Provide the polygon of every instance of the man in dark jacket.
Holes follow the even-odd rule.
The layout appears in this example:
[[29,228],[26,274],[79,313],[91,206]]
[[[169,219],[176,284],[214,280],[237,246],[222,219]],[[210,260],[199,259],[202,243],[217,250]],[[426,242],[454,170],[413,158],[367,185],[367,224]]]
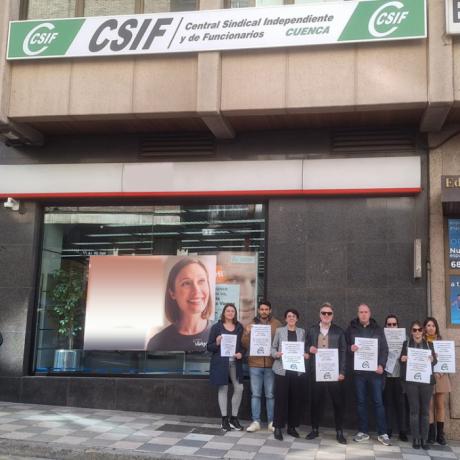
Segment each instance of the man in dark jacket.
[[[338,326],[332,323],[334,312],[332,305],[329,303],[324,303],[320,308],[320,322],[309,329],[306,339],[306,352],[311,354],[311,358],[309,363],[311,367],[311,412],[312,430],[306,437],[306,439],[313,439],[319,436],[319,427],[322,414],[324,410],[324,399],[326,392],[331,396],[333,406],[337,441],[342,444],[346,444],[347,442],[343,434],[343,420],[344,402],[343,387],[342,383],[345,378],[346,358],[346,341],[344,331]],[[319,349],[325,348],[338,350],[338,381],[316,381],[316,355]]]
[[358,318],[352,320],[346,332],[347,344],[351,353],[355,353],[359,348],[355,343],[355,338],[362,338],[377,339],[378,348],[377,365],[377,369],[361,370],[353,370],[355,388],[358,410],[359,430],[353,438],[354,441],[360,442],[369,440],[368,418],[367,407],[367,389],[370,388],[372,400],[374,406],[378,435],[378,440],[384,445],[391,445],[387,432],[385,411],[383,400],[384,376],[384,371],[388,355],[388,347],[384,333],[384,331],[371,316],[371,310],[369,306],[361,303],[358,307]]

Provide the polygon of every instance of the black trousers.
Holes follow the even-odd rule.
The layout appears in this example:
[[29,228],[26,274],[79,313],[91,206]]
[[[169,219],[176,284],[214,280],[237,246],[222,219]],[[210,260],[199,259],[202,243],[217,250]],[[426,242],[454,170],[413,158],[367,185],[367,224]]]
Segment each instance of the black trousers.
[[303,397],[302,393],[304,381],[301,376],[298,376],[296,372],[287,371],[285,376],[282,376],[275,374],[275,382],[274,399],[275,401],[273,427],[278,428],[284,428],[287,421],[288,427],[296,427],[300,425],[300,420],[301,410],[303,406]]
[[429,409],[430,403],[433,393],[433,385],[429,384],[410,382],[406,382],[406,393],[408,398],[410,415],[410,422],[411,434],[414,439],[422,439],[426,440],[428,436],[429,426]]
[[[405,396],[403,393],[402,383],[400,378],[387,377],[385,381],[384,396],[384,403],[387,422],[387,428],[390,433],[393,433],[397,431],[405,433],[407,424]],[[393,429],[393,422],[396,418],[396,425],[397,429]]]
[[313,430],[319,428],[324,410],[324,403],[326,392],[330,395],[333,407],[335,426],[336,430],[342,430],[343,426],[343,417],[345,398],[343,390],[343,382],[317,382],[312,379],[311,382],[311,422]]

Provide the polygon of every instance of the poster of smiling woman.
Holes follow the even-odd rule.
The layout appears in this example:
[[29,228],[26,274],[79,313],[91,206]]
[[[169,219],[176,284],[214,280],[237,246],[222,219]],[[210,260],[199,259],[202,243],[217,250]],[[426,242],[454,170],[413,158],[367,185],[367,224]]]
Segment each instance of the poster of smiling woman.
[[90,258],[84,341],[84,350],[138,350],[161,351],[205,351],[210,327],[215,315],[215,298],[216,256],[202,256],[198,257],[178,256],[94,256]]

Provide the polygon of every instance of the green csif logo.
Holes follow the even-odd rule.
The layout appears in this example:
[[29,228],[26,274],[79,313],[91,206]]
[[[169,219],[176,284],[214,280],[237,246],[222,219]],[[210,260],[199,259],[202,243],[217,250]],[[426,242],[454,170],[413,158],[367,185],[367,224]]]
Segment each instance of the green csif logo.
[[64,56],[84,22],[84,19],[67,19],[65,20],[43,21],[31,21],[15,22],[11,24],[8,51],[8,58],[12,59],[17,58],[33,57]]
[[371,17],[369,22],[368,29],[370,34],[377,38],[383,38],[395,32],[402,21],[406,20],[409,14],[408,10],[404,8],[404,4],[399,1],[390,1],[377,9]]
[[59,33],[55,31],[56,28],[53,23],[47,22],[38,25],[31,30],[26,36],[23,43],[23,53],[29,56],[33,56],[38,55],[45,51],[50,45],[57,37],[58,39]]
[[359,41],[366,40],[411,37],[422,37],[426,36],[425,23],[425,0],[387,0],[385,1],[374,1],[360,2],[350,19],[340,37],[338,41]]

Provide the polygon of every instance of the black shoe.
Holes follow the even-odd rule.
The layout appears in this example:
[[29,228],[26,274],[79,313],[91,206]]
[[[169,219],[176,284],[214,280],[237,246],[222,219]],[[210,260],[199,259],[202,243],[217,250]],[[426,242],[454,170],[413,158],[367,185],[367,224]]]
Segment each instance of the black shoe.
[[347,444],[347,441],[343,434],[343,431],[341,430],[337,430],[336,434],[336,438],[338,442],[338,443],[343,444]]
[[442,422],[437,422],[437,433],[436,440],[440,445],[445,446],[447,443],[444,434],[444,423]]
[[404,432],[400,432],[399,435],[399,440],[404,442],[408,442],[408,438],[406,433]]
[[429,444],[434,444],[435,442],[435,427],[434,423],[430,423],[429,427],[429,431],[428,438],[426,442]]
[[231,427],[229,421],[229,417],[227,416],[223,416],[225,417],[222,417],[221,429],[226,432],[227,432],[231,431]]
[[306,439],[309,440],[311,440],[317,438],[319,436],[319,432],[317,428],[312,428],[312,431],[306,435]]
[[242,431],[243,429],[243,428],[239,422],[238,418],[235,416],[231,416],[229,421],[230,427],[238,431]]
[[421,446],[423,450],[429,450],[430,448],[430,447],[422,438],[421,442]]
[[274,435],[274,437],[276,440],[283,441],[283,437],[282,430],[279,428],[275,428]]
[[413,439],[412,445],[413,449],[420,449],[420,440],[418,439]]
[[287,432],[290,436],[297,438],[301,437],[300,436],[295,427],[288,427]]

